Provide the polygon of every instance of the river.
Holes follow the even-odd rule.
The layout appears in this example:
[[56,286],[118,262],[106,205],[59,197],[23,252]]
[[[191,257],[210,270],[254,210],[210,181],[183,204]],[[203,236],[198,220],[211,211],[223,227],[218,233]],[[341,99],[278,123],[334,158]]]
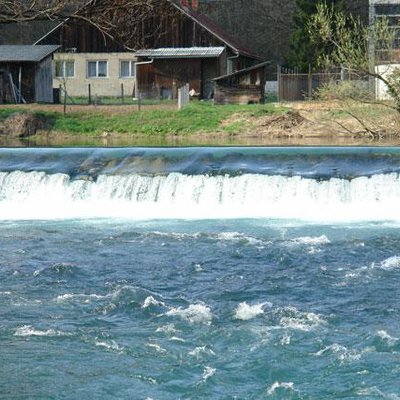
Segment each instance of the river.
[[400,399],[400,230],[400,148],[325,148],[264,148],[251,147],[189,148],[0,148],[0,397],[6,399],[80,399],[84,398],[157,399]]

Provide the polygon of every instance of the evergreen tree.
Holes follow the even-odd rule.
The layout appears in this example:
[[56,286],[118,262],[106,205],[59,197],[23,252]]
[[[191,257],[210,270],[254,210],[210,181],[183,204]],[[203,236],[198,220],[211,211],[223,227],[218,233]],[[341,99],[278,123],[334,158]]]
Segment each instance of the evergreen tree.
[[[320,2],[313,0],[296,0],[297,12],[294,17],[294,28],[290,43],[290,50],[288,60],[288,64],[292,67],[297,67],[304,71],[308,70],[309,64],[314,69],[317,65],[318,59],[321,54],[326,53],[327,49],[325,45],[321,41],[320,45],[314,42],[312,42],[308,33],[308,26],[312,16],[317,12],[317,4]],[[345,0],[323,0],[327,5],[332,6],[338,11],[343,11],[345,7]]]

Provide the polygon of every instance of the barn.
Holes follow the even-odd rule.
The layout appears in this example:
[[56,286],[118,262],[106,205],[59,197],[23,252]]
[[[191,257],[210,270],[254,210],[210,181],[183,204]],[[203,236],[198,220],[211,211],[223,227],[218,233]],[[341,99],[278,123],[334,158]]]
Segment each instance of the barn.
[[53,54],[61,47],[57,45],[27,46],[25,45],[0,45],[0,104],[5,102],[12,103],[32,102],[45,103],[53,103],[53,84],[52,75],[53,71],[52,66]]
[[[62,46],[62,51],[55,56],[56,76],[52,85],[57,88],[61,82],[65,85],[70,96],[86,96],[90,85],[92,92],[98,96],[119,96],[123,84],[125,93],[148,98],[176,98],[178,87],[189,82],[190,88],[201,98],[207,99],[213,95],[213,78],[246,68],[260,61],[259,57],[222,29],[212,20],[197,11],[197,2],[185,0],[174,1],[170,0],[158,0],[151,16],[142,21],[138,34],[135,38],[122,43],[105,36],[93,27],[82,21],[65,21],[57,26],[37,41],[37,44],[54,44]],[[129,26],[120,29],[126,31],[137,29]]]

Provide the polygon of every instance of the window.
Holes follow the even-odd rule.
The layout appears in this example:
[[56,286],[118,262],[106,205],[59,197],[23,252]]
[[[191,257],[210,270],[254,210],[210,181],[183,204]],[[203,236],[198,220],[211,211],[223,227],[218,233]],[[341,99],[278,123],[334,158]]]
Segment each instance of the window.
[[124,78],[135,77],[135,62],[133,61],[121,61],[120,66],[120,74],[121,78]]
[[74,77],[75,75],[75,63],[74,61],[56,60],[55,63],[55,76],[58,78],[67,78]]
[[108,65],[107,61],[88,61],[87,68],[87,76],[88,78],[92,78],[107,77],[108,75]]

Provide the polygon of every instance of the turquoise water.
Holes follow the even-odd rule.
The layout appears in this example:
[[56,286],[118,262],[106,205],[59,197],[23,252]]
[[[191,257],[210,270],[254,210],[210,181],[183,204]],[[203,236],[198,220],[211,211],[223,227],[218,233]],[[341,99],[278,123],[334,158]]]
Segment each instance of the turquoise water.
[[398,206],[400,198],[399,149],[189,149],[43,150],[0,150],[0,397],[6,399],[270,399],[400,399],[400,239]]

